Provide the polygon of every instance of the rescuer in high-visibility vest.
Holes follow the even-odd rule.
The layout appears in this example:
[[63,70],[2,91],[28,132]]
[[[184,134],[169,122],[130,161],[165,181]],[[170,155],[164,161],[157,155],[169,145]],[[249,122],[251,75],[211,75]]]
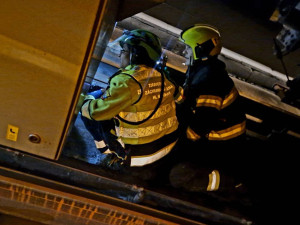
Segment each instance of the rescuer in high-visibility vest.
[[[112,49],[116,45],[120,48],[121,66],[119,71],[110,77],[108,87],[101,96],[87,95],[81,108],[81,113],[84,118],[88,119],[89,125],[96,124],[96,129],[100,130],[104,128],[97,122],[114,121],[115,129],[115,133],[111,132],[114,136],[111,146],[102,136],[95,141],[102,153],[107,154],[107,164],[111,168],[118,168],[124,165],[131,168],[147,168],[155,167],[171,153],[178,139],[178,122],[176,114],[176,102],[181,102],[183,91],[167,78],[159,61],[161,59],[162,51],[160,40],[156,35],[148,31],[140,29],[129,31],[125,31],[122,36],[109,44]],[[147,176],[143,174],[140,176]]]
[[[182,186],[190,190],[201,190],[206,189],[210,191],[218,190],[223,185],[229,185],[231,179],[238,172],[243,150],[243,144],[245,140],[246,122],[245,112],[240,102],[240,97],[232,79],[229,76],[226,70],[225,63],[218,59],[222,47],[220,33],[215,27],[204,24],[197,24],[182,31],[180,39],[186,46],[184,53],[187,60],[188,69],[186,73],[186,79],[183,86],[185,101],[181,106],[183,107],[183,119],[186,124],[186,136],[193,144],[193,152],[190,148],[189,155],[189,161],[194,159],[195,164],[188,163],[186,164],[182,163],[173,169],[170,179],[174,186],[178,187]],[[226,179],[222,179],[222,175],[224,178],[226,172]],[[202,169],[195,170],[197,167]],[[189,174],[184,177],[183,174]]]

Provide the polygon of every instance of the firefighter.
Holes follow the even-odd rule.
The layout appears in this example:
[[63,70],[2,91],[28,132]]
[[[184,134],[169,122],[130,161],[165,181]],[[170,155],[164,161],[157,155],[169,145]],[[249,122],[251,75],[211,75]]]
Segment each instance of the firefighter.
[[[130,170],[130,173],[137,171],[137,176],[143,179],[151,179],[155,174],[149,173],[149,176],[143,172],[139,173],[143,167],[143,171],[150,171],[155,168],[159,167],[171,152],[173,150],[178,138],[178,121],[176,115],[176,105],[175,101],[180,102],[182,93],[173,82],[167,79],[159,62],[162,54],[162,50],[160,39],[154,34],[148,31],[140,29],[129,31],[124,31],[122,36],[109,44],[112,49],[120,48],[121,65],[119,70],[109,78],[109,86],[101,96],[87,95],[81,108],[81,112],[82,116],[88,119],[90,123],[97,124],[106,121],[114,121],[115,132],[109,132],[115,136],[112,139],[115,144],[118,140],[114,150],[108,143],[101,142],[107,145],[102,153],[107,154],[106,163],[111,168],[125,168]],[[96,125],[95,129],[101,130]],[[119,142],[123,148],[120,148]]]
[[[246,120],[245,113],[241,104],[239,94],[232,80],[228,74],[224,63],[218,59],[222,47],[220,33],[216,28],[210,25],[202,24],[197,24],[182,31],[180,39],[186,46],[184,53],[187,60],[188,69],[186,73],[186,79],[183,86],[185,101],[182,105],[185,117],[186,129],[186,138],[190,140],[193,151],[188,154],[194,156],[187,162],[183,162],[174,167],[170,176],[171,183],[176,187],[182,187],[191,191],[198,191],[203,190],[214,191],[233,187],[240,184],[235,177],[240,176],[236,172],[241,169],[239,167],[241,147],[245,140]],[[190,161],[195,158],[194,162]]]

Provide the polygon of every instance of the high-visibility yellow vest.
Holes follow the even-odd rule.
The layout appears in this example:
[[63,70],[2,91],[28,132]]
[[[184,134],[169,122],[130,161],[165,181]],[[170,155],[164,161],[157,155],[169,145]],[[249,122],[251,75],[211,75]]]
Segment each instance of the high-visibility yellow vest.
[[[95,99],[89,95],[84,98],[87,100],[81,109],[82,115],[90,119],[99,121],[112,119],[118,116],[130,122],[136,122],[144,119],[153,112],[160,98],[161,92],[161,73],[153,68],[142,65],[131,65],[121,70],[111,77],[108,88],[103,96],[99,99]],[[182,99],[182,91],[179,91],[176,97],[174,97],[175,89],[175,85],[164,77],[164,88],[162,101],[154,115],[149,119],[143,123],[138,125],[133,125],[120,121],[119,126],[116,127],[116,132],[125,144],[145,144],[156,140],[178,129],[178,121],[176,115],[175,98],[180,102]]]
[[[121,137],[124,143],[136,145],[137,144],[145,144],[156,140],[177,130],[178,126],[178,121],[176,115],[176,107],[174,97],[175,88],[174,84],[164,77],[164,86],[162,102],[161,103],[153,116],[144,122],[138,125],[129,124],[130,122],[134,123],[145,119],[153,112],[161,96],[162,78],[162,74],[153,68],[137,65],[126,67],[120,74],[127,75],[133,79],[138,83],[139,88],[135,89],[133,95],[137,95],[136,102],[123,109],[118,115],[124,120],[129,121],[124,123],[121,119],[116,131],[118,136]],[[124,79],[118,75],[111,79],[111,83],[118,82],[118,79]]]

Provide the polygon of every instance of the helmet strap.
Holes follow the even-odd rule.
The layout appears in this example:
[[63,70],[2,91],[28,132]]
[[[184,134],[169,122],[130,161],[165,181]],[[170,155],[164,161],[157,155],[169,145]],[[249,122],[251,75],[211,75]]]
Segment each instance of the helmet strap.
[[191,65],[193,65],[195,60],[194,59],[193,55],[192,54],[189,58],[189,65],[193,66]]
[[132,59],[132,50],[133,49],[129,48],[129,58],[130,60],[129,61],[131,65],[133,64]]

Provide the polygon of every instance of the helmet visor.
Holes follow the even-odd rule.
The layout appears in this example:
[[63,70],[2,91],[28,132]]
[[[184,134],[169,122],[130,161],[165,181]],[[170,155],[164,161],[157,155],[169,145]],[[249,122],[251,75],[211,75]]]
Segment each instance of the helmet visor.
[[120,45],[120,41],[124,39],[126,35],[123,35],[118,38],[110,42],[109,42],[107,46],[109,51],[119,56],[121,54],[122,48]]
[[182,53],[186,60],[184,64],[184,65],[188,66],[191,65],[193,57],[193,51],[191,47],[187,45],[186,46]]

